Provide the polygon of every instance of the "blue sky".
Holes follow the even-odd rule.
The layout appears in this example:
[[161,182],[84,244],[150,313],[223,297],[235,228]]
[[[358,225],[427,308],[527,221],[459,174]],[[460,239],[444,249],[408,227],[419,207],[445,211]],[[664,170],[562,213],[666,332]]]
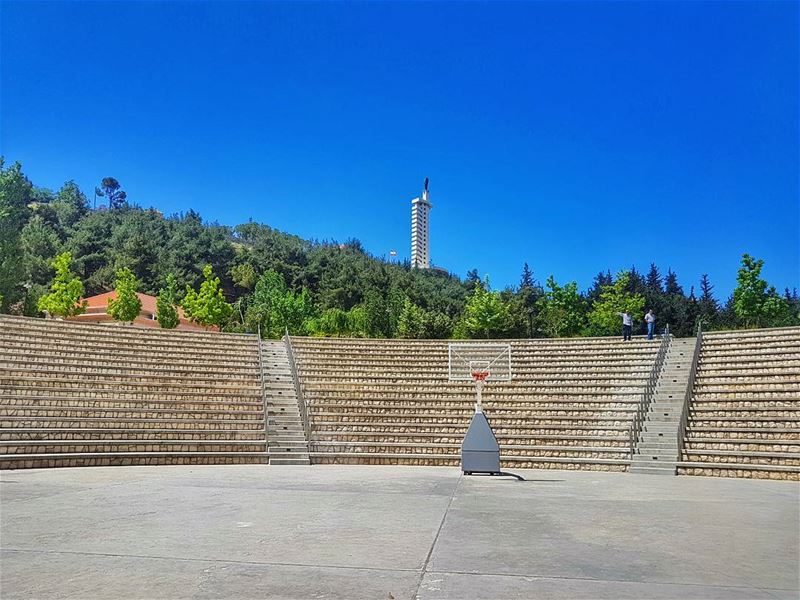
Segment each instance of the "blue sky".
[[574,279],[585,289],[598,269],[672,267],[687,290],[706,271],[721,298],[731,292],[742,251],[766,259],[765,277],[778,288],[800,285],[800,202],[798,190],[798,6],[796,2],[496,3],[7,3],[0,4],[2,35],[0,151],[9,161],[19,160],[35,184],[53,188],[72,178],[88,193],[104,175],[118,178],[134,202],[170,213],[195,208],[207,219],[231,225],[251,219],[311,239],[359,238],[371,253],[409,255],[410,203],[427,175],[431,181],[431,252],[434,262],[463,276],[471,267],[490,275],[494,288],[517,283],[525,260],[542,282],[551,273],[561,282]]

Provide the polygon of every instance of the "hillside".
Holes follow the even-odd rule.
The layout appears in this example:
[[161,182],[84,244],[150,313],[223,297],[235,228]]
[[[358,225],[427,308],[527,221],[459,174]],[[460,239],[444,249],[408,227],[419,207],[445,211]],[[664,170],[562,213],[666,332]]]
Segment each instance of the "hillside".
[[[641,316],[646,307],[654,309],[661,325],[668,324],[677,335],[690,335],[699,318],[709,327],[768,326],[796,324],[799,304],[796,292],[780,295],[759,278],[760,260],[746,267],[754,304],[739,315],[732,299],[723,307],[713,296],[713,287],[705,277],[699,284],[699,294],[685,293],[670,270],[663,278],[655,264],[646,276],[632,270],[614,275],[600,271],[592,288],[582,294],[574,283],[560,285],[550,277],[543,287],[523,265],[520,287],[493,293],[475,270],[464,279],[440,272],[411,269],[409,264],[387,261],[366,252],[358,240],[336,241],[306,240],[251,221],[234,227],[205,222],[195,211],[165,217],[159,211],[130,204],[115,179],[104,179],[104,207],[91,211],[84,193],[71,181],[55,192],[33,186],[18,164],[6,167],[0,165],[0,304],[1,311],[37,317],[37,301],[47,290],[53,275],[52,259],[61,252],[71,252],[73,270],[84,283],[86,296],[111,290],[117,270],[128,267],[140,282],[139,291],[156,294],[172,272],[181,291],[199,286],[204,265],[211,265],[228,301],[234,305],[231,320],[223,325],[229,331],[253,331],[259,325],[273,337],[288,327],[293,333],[379,337],[525,337],[617,334],[618,312],[627,306],[636,317],[635,332],[642,332]],[[270,311],[280,313],[281,319],[270,319]]]

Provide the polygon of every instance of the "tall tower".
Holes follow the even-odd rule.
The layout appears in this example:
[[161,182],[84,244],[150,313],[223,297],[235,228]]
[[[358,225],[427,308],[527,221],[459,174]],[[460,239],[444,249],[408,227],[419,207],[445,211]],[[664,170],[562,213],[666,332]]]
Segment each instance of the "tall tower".
[[417,268],[426,269],[430,268],[429,240],[429,212],[433,205],[429,202],[428,181],[428,177],[425,178],[423,191],[421,197],[412,200],[411,226],[411,264],[412,268]]

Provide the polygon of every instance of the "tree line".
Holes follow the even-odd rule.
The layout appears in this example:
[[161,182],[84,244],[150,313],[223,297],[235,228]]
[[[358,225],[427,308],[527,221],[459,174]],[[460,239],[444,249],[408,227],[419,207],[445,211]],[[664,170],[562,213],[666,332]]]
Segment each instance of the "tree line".
[[643,312],[651,307],[657,316],[659,331],[667,324],[677,336],[692,335],[699,322],[706,329],[722,329],[800,325],[800,299],[795,289],[779,292],[761,277],[763,261],[745,254],[741,259],[735,292],[727,299],[718,299],[706,274],[686,293],[673,270],[661,271],[654,263],[646,274],[632,267],[615,273],[600,271],[587,291],[579,291],[576,281],[559,283],[551,275],[541,284],[525,263],[518,285],[497,291],[474,269],[463,278],[436,271],[412,269],[408,261],[398,263],[368,254],[359,241],[305,240],[252,221],[232,227],[204,221],[195,211],[169,216],[131,204],[119,181],[107,176],[94,191],[93,205],[101,197],[101,206],[95,209],[74,182],[66,182],[57,192],[34,186],[17,163],[7,167],[0,159],[0,311],[31,316],[73,314],[81,309],[81,298],[117,288],[119,299],[108,308],[114,318],[130,322],[140,310],[135,291],[158,295],[158,320],[163,328],[177,325],[177,306],[194,322],[234,332],[259,331],[266,337],[280,337],[284,331],[299,335],[426,338],[495,338],[612,335],[620,333],[619,313],[626,309],[635,317],[634,332],[644,331]]

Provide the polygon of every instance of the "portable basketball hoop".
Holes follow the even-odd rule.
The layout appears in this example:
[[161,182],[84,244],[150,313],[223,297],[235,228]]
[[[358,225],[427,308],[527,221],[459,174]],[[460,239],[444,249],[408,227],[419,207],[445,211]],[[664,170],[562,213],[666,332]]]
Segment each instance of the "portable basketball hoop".
[[511,380],[511,345],[494,343],[476,344],[455,343],[448,346],[448,379],[453,382],[473,381],[476,391],[475,412],[461,447],[461,467],[464,474],[469,475],[476,473],[511,476],[523,481],[521,476],[500,471],[500,458],[499,445],[482,408],[482,392],[488,381],[506,382]]
[[510,381],[512,377],[511,370],[511,348],[510,344],[489,343],[485,344],[464,343],[449,344],[448,353],[449,360],[448,377],[450,381],[473,381],[476,389],[476,412],[482,412],[482,393],[487,381]]

